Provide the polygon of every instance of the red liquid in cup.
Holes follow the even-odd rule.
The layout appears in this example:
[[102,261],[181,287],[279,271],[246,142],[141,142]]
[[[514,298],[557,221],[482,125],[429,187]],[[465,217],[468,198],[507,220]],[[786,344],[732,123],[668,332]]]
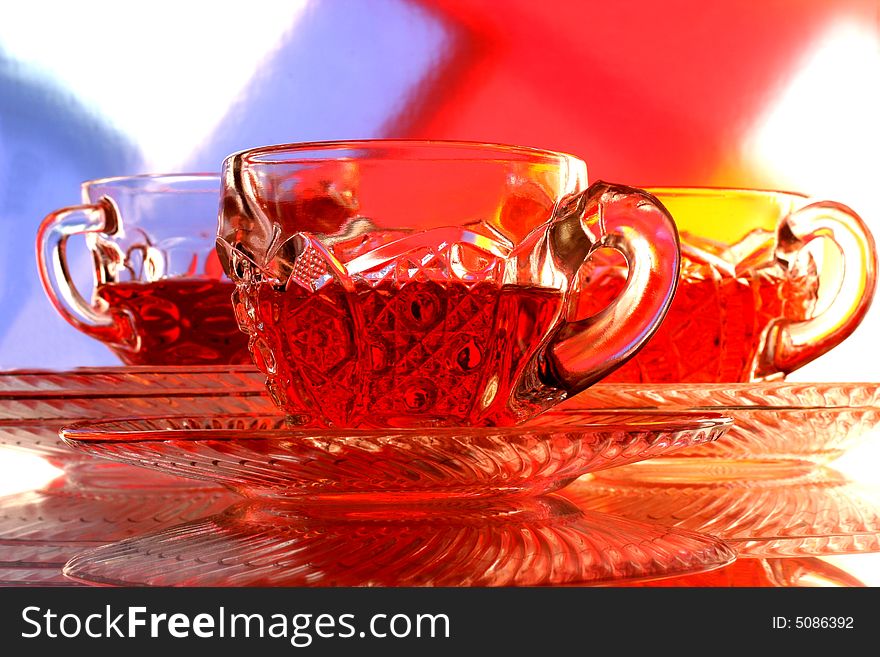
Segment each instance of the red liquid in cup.
[[231,299],[234,285],[231,281],[206,279],[176,279],[172,278],[148,283],[128,282],[105,284],[98,288],[97,295],[108,303],[115,320],[113,331],[117,334],[106,339],[112,342],[131,342],[137,348],[129,349],[112,346],[113,351],[126,363],[132,365],[176,365],[251,364],[247,346],[248,338],[239,329],[234,316]]
[[[776,322],[801,321],[812,316],[818,294],[818,279],[815,270],[795,273],[778,266],[766,267],[735,277],[710,265],[683,257],[681,279],[669,312],[657,331],[634,358],[605,378],[604,382],[670,383],[675,382],[734,382],[751,380],[753,364],[760,359],[765,332]],[[588,279],[590,294],[581,296],[580,316],[588,316],[610,304],[625,284],[626,269],[614,266],[596,270]]]
[[239,291],[245,298],[236,305],[240,321],[254,333],[253,351],[256,364],[268,374],[270,392],[287,411],[342,426],[419,426],[487,423],[484,418],[504,418],[512,390],[516,390],[531,359],[546,338],[561,309],[563,297],[561,291],[545,288],[487,283],[412,281],[402,285],[383,282],[373,285],[360,280],[351,293],[335,282],[314,293],[291,284],[286,291],[261,282]]

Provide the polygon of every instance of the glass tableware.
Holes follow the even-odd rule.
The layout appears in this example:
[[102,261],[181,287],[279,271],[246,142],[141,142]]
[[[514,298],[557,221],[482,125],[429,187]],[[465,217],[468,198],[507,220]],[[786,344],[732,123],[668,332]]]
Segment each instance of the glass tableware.
[[64,576],[60,568],[52,566],[48,567],[30,566],[22,567],[0,567],[0,587],[80,587],[85,585]]
[[121,419],[81,422],[61,430],[65,443],[90,455],[222,484],[250,497],[368,500],[374,502],[431,498],[534,494],[558,489],[584,473],[649,458],[694,444],[716,439],[730,427],[730,420],[718,414],[699,415],[604,411],[600,413],[549,414],[540,418],[540,425],[500,428],[459,428],[364,430],[308,429],[289,425],[283,417],[258,415]]
[[[682,273],[677,293],[663,324],[636,357],[607,377],[606,382],[740,382],[780,378],[830,350],[853,332],[865,316],[875,291],[877,267],[874,241],[866,225],[852,210],[836,202],[811,199],[798,194],[753,190],[694,188],[649,188],[676,220],[681,239]],[[600,309],[620,292],[626,280],[626,269],[606,250],[587,262],[586,275],[595,294],[580,299],[591,308]]]
[[[89,181],[82,185],[83,205],[65,208],[49,214],[41,224],[37,238],[37,254],[41,281],[55,309],[75,328],[105,343],[124,363],[135,365],[249,364],[246,338],[237,328],[230,301],[233,285],[224,275],[213,246],[220,186],[217,174],[152,174]],[[84,296],[73,283],[67,257],[68,238],[83,234],[94,263],[94,293]]]
[[717,458],[748,461],[752,464],[784,460],[828,463],[853,447],[876,436],[880,421],[880,383],[812,383],[756,382],[735,384],[599,384],[559,407],[574,410],[618,409],[627,408],[697,412],[710,410],[731,417],[736,423],[721,440],[678,452],[674,456],[684,458]]
[[262,376],[251,367],[131,367],[85,368],[68,371],[19,370],[0,373],[0,446],[39,454],[58,467],[84,459],[84,455],[64,445],[57,434],[63,426],[85,418],[127,417],[135,413],[141,416],[181,414],[222,414],[252,412],[271,413],[276,408],[266,396]]
[[743,464],[712,461],[702,463],[680,459],[658,459],[578,480],[561,493],[582,508],[642,521],[650,521],[715,535],[729,543],[741,556],[766,557],[815,556],[880,551],[880,486],[858,483],[827,467],[781,465],[756,468]]
[[[585,162],[570,155],[521,147],[467,143],[376,140],[279,145],[243,151],[227,158],[223,167],[223,192],[217,246],[224,269],[236,283],[235,308],[241,328],[249,333],[254,362],[267,375],[270,394],[291,418],[304,425],[335,427],[501,426],[521,423],[600,379],[630,358],[657,328],[669,305],[680,273],[676,228],[663,206],[642,190],[597,182],[588,188]],[[571,308],[594,291],[577,274],[595,251],[604,247],[621,251],[629,266],[626,288],[598,314],[578,320]]]
[[672,577],[646,582],[634,582],[630,586],[669,587],[834,587],[859,588],[866,586],[863,582],[846,570],[816,557],[786,557],[782,558],[739,558],[734,562],[721,568],[706,572]]
[[0,497],[0,568],[31,566],[54,567],[59,571],[66,561],[84,549],[204,517],[222,511],[237,499],[230,491],[210,485],[197,486],[197,482],[154,477],[147,471],[137,478],[117,476],[115,464],[103,463],[102,478],[93,475],[101,469],[92,469],[89,477],[65,475],[44,488]]
[[[141,366],[83,367],[65,371],[38,369],[24,369],[0,371],[0,401],[15,398],[34,400],[57,398],[69,398],[112,395],[132,397],[153,394],[171,393],[193,395],[221,395],[233,390],[240,391],[261,392],[265,390],[262,375],[251,366],[223,366]],[[15,410],[8,417],[28,418],[28,413]],[[0,408],[0,412],[6,412],[6,406]]]
[[77,582],[123,586],[527,586],[575,584],[603,584],[709,570],[730,563],[736,555],[723,542],[700,534],[580,511],[563,499],[552,496],[395,507],[318,505],[295,506],[242,503],[217,516],[86,551],[70,560],[63,572]]

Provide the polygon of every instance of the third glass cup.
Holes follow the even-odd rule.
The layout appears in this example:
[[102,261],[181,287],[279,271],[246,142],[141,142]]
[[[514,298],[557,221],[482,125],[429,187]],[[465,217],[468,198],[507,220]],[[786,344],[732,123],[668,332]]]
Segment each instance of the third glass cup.
[[[673,215],[681,236],[682,272],[677,294],[662,326],[637,357],[608,377],[611,382],[669,383],[746,382],[780,378],[832,349],[856,329],[870,306],[876,283],[876,256],[873,238],[861,218],[843,204],[777,191],[699,188],[649,188]],[[590,261],[588,275],[596,294],[582,300],[598,309],[616,296],[626,283],[627,269],[601,253]]]

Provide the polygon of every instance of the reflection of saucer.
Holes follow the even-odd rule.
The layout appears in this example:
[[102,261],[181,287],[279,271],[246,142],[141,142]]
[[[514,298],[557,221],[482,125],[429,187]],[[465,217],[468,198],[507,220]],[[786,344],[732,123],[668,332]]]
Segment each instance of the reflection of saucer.
[[521,586],[606,583],[621,580],[652,578],[711,569],[731,562],[735,553],[715,538],[581,511],[559,497],[488,500],[470,500],[419,506],[392,507],[327,504],[273,507],[259,503],[241,503],[214,517],[87,551],[73,558],[63,572],[80,582],[116,585],[190,586]]
[[264,394],[265,389],[259,374],[249,368],[172,368],[119,367],[99,369],[87,368],[65,372],[39,371],[14,371],[0,373],[0,446],[37,453],[59,464],[84,457],[65,446],[58,437],[58,429],[77,420],[137,416],[145,417],[184,414],[210,415],[253,412],[271,413],[275,407]]
[[[110,464],[102,464],[89,470],[94,476],[90,478],[84,475],[82,469],[76,470],[78,477],[68,475],[54,481],[42,490],[25,492],[0,498],[0,569],[40,568],[54,566],[57,572],[70,557],[85,549],[216,513],[225,508],[239,498],[226,491],[206,485],[200,487],[193,481],[167,478],[147,472],[135,481],[131,481],[131,469]],[[117,480],[118,470],[128,473],[128,481]]]
[[721,413],[734,419],[736,425],[719,441],[680,452],[677,457],[717,457],[729,459],[766,460],[784,459],[830,462],[880,426],[880,383],[801,383],[774,382],[768,383],[716,384],[599,384],[563,404],[562,409],[636,408],[710,410]]
[[61,432],[69,445],[97,456],[226,485],[250,497],[282,497],[367,495],[374,502],[399,496],[475,496],[546,492],[561,487],[584,473],[657,456],[671,450],[716,439],[731,423],[719,415],[692,417],[653,412],[572,413],[543,416],[541,425],[500,428],[393,429],[378,431],[304,429],[287,426],[283,417],[250,415],[217,417],[146,418],[82,423]]
[[815,557],[789,557],[787,558],[742,558],[724,567],[708,572],[679,576],[647,582],[635,582],[632,586],[689,587],[864,587],[865,584],[844,570]]
[[83,585],[64,576],[60,567],[56,566],[48,567],[0,567],[0,587],[60,587],[81,586]]
[[581,508],[708,533],[722,538],[745,556],[825,555],[875,551],[880,550],[880,490],[861,485],[826,467],[781,463],[756,467],[711,459],[701,461],[669,458],[623,468],[575,482],[562,493]]

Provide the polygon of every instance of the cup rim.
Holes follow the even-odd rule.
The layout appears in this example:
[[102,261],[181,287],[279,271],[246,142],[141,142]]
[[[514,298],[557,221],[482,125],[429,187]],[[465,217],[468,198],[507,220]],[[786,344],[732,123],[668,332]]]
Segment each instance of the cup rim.
[[[280,164],[304,161],[316,162],[344,159],[337,157],[296,157],[296,152],[333,151],[350,149],[373,150],[392,148],[403,149],[414,153],[420,150],[434,152],[485,153],[487,157],[473,157],[460,159],[476,159],[490,161],[532,161],[549,160],[581,163],[586,164],[582,158],[566,152],[527,146],[480,141],[425,139],[357,139],[282,143],[255,147],[241,150],[231,154],[224,159],[224,166],[236,159],[248,164]],[[432,159],[457,159],[449,156],[442,158],[435,157]],[[288,157],[271,157],[288,153]]]
[[654,195],[663,194],[669,196],[689,196],[720,197],[725,195],[750,196],[761,198],[767,198],[775,196],[781,196],[796,200],[802,200],[812,198],[805,193],[789,190],[766,188],[733,187],[715,186],[672,186],[662,185],[658,186],[648,185],[640,188]]
[[94,187],[109,185],[113,186],[128,183],[139,183],[165,180],[174,183],[203,181],[212,179],[216,181],[218,194],[221,177],[219,173],[201,172],[153,172],[139,174],[110,176],[88,180],[81,183],[82,190],[86,191]]

